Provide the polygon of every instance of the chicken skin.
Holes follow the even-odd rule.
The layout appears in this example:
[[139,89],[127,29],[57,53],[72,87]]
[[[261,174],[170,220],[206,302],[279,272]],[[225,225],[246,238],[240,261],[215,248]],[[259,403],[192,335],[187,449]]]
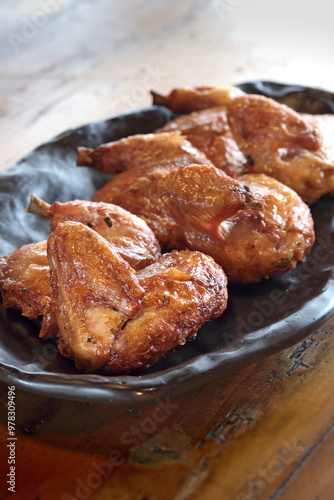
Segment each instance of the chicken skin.
[[66,221],[75,221],[83,223],[97,232],[112,244],[123,259],[125,259],[136,271],[154,262],[160,257],[161,253],[159,244],[152,231],[147,225],[144,220],[116,205],[78,200],[62,203],[57,202],[51,205],[40,199],[33,194],[30,203],[27,209],[28,211],[51,219],[51,230],[53,231],[58,223]]
[[[162,248],[167,249],[174,248],[183,249],[187,248],[182,227],[178,220],[177,223],[159,189],[159,182],[169,172],[160,169],[146,174],[139,168],[133,168],[116,176],[94,194],[94,201],[117,204],[143,218],[151,228],[156,236]],[[219,206],[228,205],[227,211],[233,209],[237,205],[238,209],[253,204],[253,196],[239,182],[222,173],[225,181],[220,183],[219,188],[223,191],[215,190],[215,200]],[[202,212],[201,217],[206,218],[206,212]],[[199,191],[196,198],[202,197]],[[181,191],[180,196],[184,196]],[[214,166],[210,167],[216,170]]]
[[155,105],[161,105],[167,107],[176,113],[191,113],[191,112],[219,106],[225,107],[230,101],[236,97],[244,94],[244,92],[236,87],[229,86],[217,87],[203,85],[196,87],[187,87],[175,88],[167,95],[161,95],[156,92],[152,91],[153,103]]
[[[95,198],[107,202],[116,203],[144,218],[155,233],[162,246],[168,248],[197,250],[212,256],[223,268],[231,282],[253,282],[294,268],[298,262],[302,262],[314,243],[313,221],[308,207],[294,191],[275,180],[264,175],[243,175],[239,180],[233,179],[213,166],[199,165],[191,165],[171,170],[161,175],[141,177],[140,188],[132,196],[131,187],[138,188],[136,169],[132,169],[117,176],[104,187],[96,193]],[[137,182],[132,183],[132,172]]]
[[182,135],[188,139],[191,144],[206,155],[209,160],[218,168],[235,178],[246,172],[246,167],[247,163],[246,159],[240,150],[231,132],[227,117],[226,106],[221,106],[193,112],[177,118],[169,122],[163,127],[157,130],[156,133],[176,131],[180,131]]
[[[253,197],[253,202],[241,206],[231,203],[231,197],[226,190],[228,179],[220,170],[204,166],[199,166],[173,170],[159,182],[158,190],[175,221],[183,232],[185,247],[202,251],[213,257],[224,269],[230,282],[239,283],[253,282],[294,268],[298,263],[303,261],[314,243],[313,221],[308,207],[294,191],[268,176],[257,174],[248,174],[239,178],[239,185],[249,190]],[[170,246],[177,249],[180,236],[177,241],[170,240]]]
[[[78,221],[89,226],[112,244],[115,251],[135,269],[139,270],[156,261],[161,255],[160,246],[152,231],[142,219],[115,205],[82,201],[74,201],[50,205],[33,194],[28,209],[28,211],[51,219],[51,230],[55,229],[58,223],[68,220]],[[5,307],[19,309],[22,314],[30,319],[42,318],[41,328],[39,336],[48,338],[58,330],[53,310],[49,265],[47,257],[47,241],[42,242],[25,245],[7,256],[0,259],[0,289]]]
[[181,88],[172,90],[168,97],[154,93],[154,104],[162,104],[176,112],[191,113],[171,121],[157,132],[178,130],[196,147],[210,159],[214,165],[233,177],[237,177],[245,173],[263,173],[276,179],[290,187],[298,193],[306,203],[312,204],[326,194],[334,195],[334,115],[309,115],[296,112],[287,106],[264,96],[246,94],[237,88],[199,87],[194,89]]
[[132,136],[116,141],[101,145],[94,150],[90,148],[79,147],[77,162],[78,166],[88,166],[100,171],[111,174],[118,173],[131,169],[135,167],[143,174],[157,170],[168,171],[176,166],[181,166],[195,163],[202,164],[211,164],[205,155],[192,146],[178,131],[174,132],[157,134],[140,134]]
[[0,259],[0,291],[2,295],[3,305],[7,308],[18,309],[22,315],[31,319],[35,319],[41,316],[43,317],[39,337],[48,337],[57,331],[57,327],[53,311],[49,264],[47,257],[47,242],[43,241],[38,243],[33,243],[22,246],[7,256]]
[[113,246],[91,229],[77,222],[66,222],[58,224],[48,241],[48,256],[50,264],[52,285],[56,305],[55,309],[59,331],[59,348],[62,354],[72,359],[81,371],[111,374],[121,374],[148,367],[159,359],[170,349],[194,336],[206,320],[220,315],[226,307],[227,296],[225,275],[221,268],[209,257],[198,252],[174,252],[163,256],[155,263],[136,273],[114,250]]
[[100,146],[94,150],[79,148],[78,165],[84,164],[109,173],[121,172],[95,194],[93,201],[97,202],[112,203],[120,206],[141,217],[146,221],[150,220],[150,226],[155,235],[159,234],[158,240],[163,246],[168,241],[174,226],[173,220],[169,219],[163,204],[159,199],[155,191],[158,179],[174,168],[194,164],[201,164],[212,165],[205,155],[192,146],[189,142],[177,132],[170,133],[138,135]]
[[244,95],[235,98],[229,105],[227,114],[232,133],[240,149],[247,159],[248,164],[247,171],[254,173],[264,173],[278,180],[295,190],[308,204],[312,204],[325,194],[334,194],[334,117],[330,115],[316,116],[297,113],[286,106],[268,98],[254,95]]

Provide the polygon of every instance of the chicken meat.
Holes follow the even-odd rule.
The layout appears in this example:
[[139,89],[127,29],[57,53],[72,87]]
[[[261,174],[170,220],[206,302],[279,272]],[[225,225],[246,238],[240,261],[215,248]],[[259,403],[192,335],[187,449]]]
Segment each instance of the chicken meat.
[[[253,282],[294,268],[298,263],[303,261],[314,243],[314,234],[313,221],[309,208],[293,190],[264,174],[246,174],[235,181],[239,186],[239,193],[246,189],[252,196],[252,202],[240,204],[233,202],[230,179],[216,168],[204,166],[197,166],[174,170],[160,180],[157,190],[183,236],[184,240],[182,247],[201,251],[213,257],[224,269],[230,282],[241,283]],[[180,248],[181,236],[169,242],[172,248]]]
[[32,320],[42,316],[42,321],[39,336],[47,338],[57,331],[57,327],[53,310],[52,292],[50,280],[50,276],[49,263],[47,257],[47,242],[43,241],[36,243],[31,243],[23,246],[6,256],[0,259],[0,290],[2,297],[4,307],[16,309],[20,311],[22,315],[27,317]]
[[147,225],[144,220],[116,205],[103,203],[98,203],[81,200],[75,200],[64,203],[56,202],[50,205],[33,194],[27,209],[28,211],[51,219],[51,230],[53,231],[58,223],[66,221],[74,221],[83,223],[97,232],[112,244],[117,252],[136,270],[141,269],[157,260],[161,254],[160,246],[153,232]]
[[153,92],[154,104],[162,104],[176,112],[189,113],[168,123],[156,132],[163,132],[179,130],[189,141],[209,158],[214,165],[234,177],[248,173],[265,173],[294,189],[307,204],[312,204],[324,195],[334,195],[334,115],[310,115],[297,112],[287,106],[267,97],[247,94],[234,87],[204,87],[191,88],[178,88],[173,90],[165,97]]
[[169,122],[163,127],[157,130],[156,133],[178,131],[189,140],[191,144],[206,155],[209,160],[218,168],[222,170],[234,178],[246,172],[247,160],[239,148],[231,132],[227,117],[227,106],[219,106],[193,112],[177,118]]
[[[163,249],[177,248],[182,249],[187,248],[182,225],[176,220],[159,188],[159,183],[169,172],[159,170],[145,174],[137,168],[133,168],[116,176],[104,186],[96,192],[93,199],[98,202],[115,203],[143,218],[152,229]],[[215,190],[215,200],[220,206],[224,205],[229,211],[247,206],[253,206],[253,195],[239,183],[222,172],[225,182],[220,184],[219,188],[223,190],[222,192]],[[202,216],[205,220],[209,207],[202,212]],[[179,170],[187,167],[174,168]],[[190,164],[189,168],[196,167]],[[199,192],[197,198],[202,196]],[[180,196],[184,196],[181,191]],[[215,170],[219,170],[211,166]],[[202,211],[204,206],[203,202]]]
[[191,112],[219,106],[225,107],[230,101],[236,97],[245,94],[242,90],[236,87],[228,86],[217,87],[202,85],[203,86],[191,87],[182,87],[173,89],[168,95],[162,95],[154,91],[151,91],[154,105],[161,105],[167,107],[176,113],[191,113]]
[[226,277],[222,269],[209,257],[199,252],[177,251],[164,255],[155,263],[136,273],[105,239],[91,229],[78,222],[66,222],[58,224],[48,241],[48,253],[57,322],[59,327],[59,347],[61,354],[74,360],[77,367],[84,372],[94,372],[110,374],[120,374],[148,367],[162,357],[167,351],[193,337],[206,320],[220,315],[226,307],[227,296]]
[[[78,200],[50,205],[33,194],[28,209],[28,211],[51,219],[51,230],[55,229],[58,223],[69,220],[80,222],[89,226],[112,244],[115,251],[136,270],[141,269],[157,260],[161,254],[160,246],[152,231],[142,219],[118,206],[107,204],[82,201]],[[24,245],[12,253],[0,259],[0,289],[5,307],[17,309],[30,319],[42,318],[41,329],[38,336],[48,338],[57,331],[57,325],[54,315],[54,308],[52,302],[49,265],[47,257],[47,241]]]
[[136,167],[140,172],[145,174],[154,171],[168,171],[176,166],[188,165],[193,163],[204,164],[210,164],[208,158],[194,147],[177,131],[173,132],[157,134],[140,134],[132,136],[112,142],[100,145],[95,149],[79,147],[77,162],[78,166],[86,166],[91,167],[102,172],[113,174],[122,172]]
[[312,204],[325,194],[334,194],[334,115],[309,115],[298,113],[286,106],[266,97],[254,95],[243,95],[233,99],[229,105],[227,114],[233,137],[247,160],[247,171],[253,173],[264,173],[278,180],[295,190],[308,204]]
[[152,229],[164,248],[188,249],[201,251],[210,255],[222,266],[231,282],[247,283],[257,281],[263,278],[292,269],[303,260],[312,247],[314,240],[313,222],[309,208],[294,191],[274,179],[264,175],[242,176],[239,180],[233,179],[220,170],[211,165],[189,165],[158,173],[160,175],[144,174],[139,167],[131,169],[116,176],[95,194],[94,200],[118,204],[143,218]]
[[78,164],[90,166],[98,170],[111,173],[122,172],[117,175],[94,195],[93,201],[116,204],[143,218],[146,222],[150,221],[149,225],[162,245],[166,246],[174,229],[174,221],[168,217],[164,205],[156,194],[156,183],[161,177],[174,168],[194,164],[200,164],[213,165],[206,156],[195,148],[183,137],[177,132],[138,135],[100,146],[94,150],[79,148]]

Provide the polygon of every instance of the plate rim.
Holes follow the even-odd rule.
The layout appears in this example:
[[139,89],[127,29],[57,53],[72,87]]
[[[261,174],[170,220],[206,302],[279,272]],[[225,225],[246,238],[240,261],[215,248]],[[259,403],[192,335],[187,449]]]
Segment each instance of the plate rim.
[[[164,397],[176,397],[193,389],[212,382],[220,376],[224,377],[231,374],[248,365],[250,357],[254,363],[262,358],[258,355],[264,350],[258,342],[246,343],[247,355],[243,357],[240,366],[229,366],[237,356],[231,352],[219,348],[214,352],[202,353],[177,365],[158,372],[141,375],[132,375],[112,376],[92,374],[71,374],[52,372],[31,372],[0,361],[0,380],[5,383],[12,384],[30,392],[41,394],[45,396],[80,401],[132,405],[145,404]],[[48,144],[56,143],[83,128],[100,124],[140,113],[146,113],[159,108],[167,109],[162,106],[148,106],[143,108],[113,115],[108,118],[86,123],[69,129],[42,143],[11,166],[1,172],[0,177],[32,154]],[[272,345],[272,353],[277,352],[294,345],[314,332],[332,316],[334,311],[332,306],[323,311],[312,324],[308,323],[294,335],[288,343],[285,342],[283,347],[277,349],[277,345],[283,342],[277,338]],[[254,85],[258,83],[279,86],[286,89],[292,88],[296,91],[310,90],[317,91],[323,90],[301,85],[287,84],[271,81],[254,80],[233,85],[241,88],[246,85]],[[200,380],[202,374],[206,374],[205,380]],[[297,313],[293,313],[288,319],[294,318]],[[270,330],[275,329],[275,324],[270,326]],[[334,93],[324,90],[330,94],[334,97]],[[268,326],[261,329],[268,330]],[[240,348],[236,351],[240,355]]]

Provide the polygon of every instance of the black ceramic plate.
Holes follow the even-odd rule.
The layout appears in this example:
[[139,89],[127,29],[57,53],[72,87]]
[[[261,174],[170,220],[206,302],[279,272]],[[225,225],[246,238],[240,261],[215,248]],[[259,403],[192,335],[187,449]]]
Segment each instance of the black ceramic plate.
[[[39,323],[25,319],[18,313],[0,307],[0,380],[45,395],[76,400],[107,402],[126,404],[145,403],[169,395],[175,395],[226,376],[246,365],[259,360],[299,341],[322,325],[334,310],[334,253],[330,252],[334,241],[334,200],[324,200],[317,203],[312,209],[315,222],[316,242],[305,263],[292,272],[271,278],[258,284],[230,288],[228,310],[219,318],[205,324],[195,340],[173,350],[148,371],[120,377],[79,374],[70,361],[59,356],[53,341],[44,342],[37,338]],[[0,175],[0,253],[4,255],[25,243],[45,239],[49,233],[49,222],[24,211],[32,191],[49,202],[76,199],[90,199],[97,188],[104,184],[109,177],[89,169],[76,167],[76,148],[80,145],[95,147],[101,143],[136,133],[147,133],[161,126],[174,116],[163,107],[152,107],[72,130],[43,145]],[[268,82],[252,82],[239,85],[245,92],[262,94],[286,103],[300,111],[315,113],[334,112],[334,95],[324,91]]]

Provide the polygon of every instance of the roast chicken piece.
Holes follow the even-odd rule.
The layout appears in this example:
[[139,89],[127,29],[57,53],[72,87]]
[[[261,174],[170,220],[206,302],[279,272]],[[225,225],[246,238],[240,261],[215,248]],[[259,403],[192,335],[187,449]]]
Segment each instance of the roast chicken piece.
[[229,86],[217,87],[203,85],[196,87],[187,87],[175,88],[167,95],[161,95],[154,91],[151,92],[154,105],[161,105],[167,107],[176,113],[188,113],[199,110],[220,106],[225,107],[230,101],[236,97],[244,94],[244,92],[236,87]]
[[27,209],[28,211],[51,219],[51,230],[53,231],[59,222],[70,221],[75,221],[83,223],[97,232],[112,244],[113,244],[115,249],[136,271],[156,261],[161,254],[160,246],[153,232],[147,225],[144,220],[116,205],[78,200],[63,203],[57,202],[51,205],[40,199],[36,195],[32,195],[29,205]]
[[[81,222],[92,228],[113,245],[114,250],[136,270],[140,269],[156,261],[161,255],[160,246],[152,231],[143,220],[118,206],[107,204],[82,201],[77,200],[65,203],[56,203],[50,205],[33,194],[27,211],[51,218],[51,230],[55,228],[59,222],[69,220]],[[0,289],[5,307],[18,309],[22,314],[30,319],[42,318],[40,333],[40,337],[48,338],[58,330],[53,310],[49,265],[46,250],[47,242],[42,242],[25,245],[0,260]]]
[[[225,186],[230,181],[222,172],[212,167],[200,166],[173,170],[159,182],[158,190],[170,213],[183,232],[185,247],[202,251],[213,257],[224,269],[230,282],[253,282],[294,268],[298,262],[302,262],[314,243],[314,235],[313,222],[309,208],[294,191],[274,179],[262,174],[248,174],[239,178],[239,185],[249,190],[253,197],[253,202],[241,206],[231,203],[231,196]],[[170,246],[178,249],[179,236],[177,241],[171,240]]]
[[222,266],[231,282],[253,282],[294,268],[298,262],[302,262],[314,243],[313,221],[308,207],[294,191],[274,179],[264,175],[249,174],[235,180],[213,166],[199,165],[192,165],[175,169],[156,177],[149,176],[141,177],[140,189],[133,196],[130,189],[138,187],[136,168],[120,174],[95,194],[95,199],[118,204],[144,218],[163,246],[168,248],[198,250],[210,255]]
[[90,166],[98,170],[111,173],[122,172],[105,185],[93,198],[95,202],[112,203],[118,205],[143,218],[150,221],[149,225],[163,246],[169,239],[175,223],[168,216],[161,200],[157,197],[156,184],[159,178],[174,168],[194,164],[202,164],[213,165],[206,156],[195,148],[183,137],[177,132],[170,133],[137,135],[101,146],[94,150],[79,148],[78,164]]
[[196,147],[208,157],[216,167],[220,168],[233,177],[237,177],[247,172],[254,173],[265,173],[294,189],[307,204],[312,204],[325,194],[334,194],[334,115],[309,115],[296,112],[287,106],[267,97],[246,94],[237,88],[199,87],[194,89],[184,88],[175,89],[167,96],[160,96],[154,92],[154,103],[164,105],[177,112],[189,113],[195,110],[201,110],[175,119],[159,130],[164,132],[178,130]]
[[231,132],[227,117],[226,106],[220,106],[190,113],[177,118],[169,122],[163,127],[155,132],[157,133],[175,131],[179,131],[185,137],[200,151],[204,153],[207,157],[215,166],[234,178],[246,172],[246,167],[247,163],[246,159],[240,150]]
[[[117,175],[103,187],[95,193],[94,200],[98,202],[113,203],[119,205],[144,219],[153,231],[161,245],[165,249],[175,248],[182,249],[188,248],[186,242],[182,225],[175,218],[159,189],[159,183],[169,171],[161,169],[154,170],[146,173],[140,167],[128,170]],[[230,213],[249,205],[253,206],[253,196],[240,183],[221,172],[225,182],[220,182],[219,189],[212,188],[215,192],[214,200],[221,207],[223,206]],[[206,208],[201,217],[206,218],[206,212],[210,208]],[[202,193],[198,192],[196,199],[202,197]],[[214,171],[219,170],[210,165]],[[203,210],[204,202],[200,208]],[[193,164],[189,168],[195,168]],[[195,192],[197,186],[193,186]],[[181,191],[180,196],[184,196]],[[177,169],[186,167],[178,167]]]
[[198,252],[174,252],[163,256],[156,262],[136,274],[107,241],[91,229],[77,222],[59,223],[47,242],[51,273],[51,279],[56,305],[55,309],[59,331],[59,349],[63,355],[73,359],[77,367],[82,371],[118,374],[146,368],[158,360],[170,349],[194,336],[205,321],[221,314],[227,305],[226,276],[221,268],[209,257]]
[[334,193],[334,115],[304,115],[296,112],[286,106],[266,97],[251,95],[244,95],[235,98],[228,106],[228,118],[232,133],[240,149],[247,159],[249,172],[265,173],[294,189],[307,203],[311,204],[324,195]]
[[95,149],[79,147],[77,163],[80,166],[88,166],[100,171],[112,174],[122,172],[136,167],[141,173],[146,174],[153,171],[168,171],[176,166],[181,166],[195,163],[202,164],[211,164],[205,155],[192,146],[178,131],[174,132],[157,134],[140,134],[132,136],[116,141],[101,145]]
[[33,243],[22,246],[7,256],[0,259],[0,291],[2,295],[3,305],[7,308],[18,309],[22,314],[30,319],[35,319],[41,316],[43,317],[39,337],[48,337],[57,331],[57,326],[53,312],[52,295],[49,266],[46,249],[47,245],[46,240],[38,243]]

